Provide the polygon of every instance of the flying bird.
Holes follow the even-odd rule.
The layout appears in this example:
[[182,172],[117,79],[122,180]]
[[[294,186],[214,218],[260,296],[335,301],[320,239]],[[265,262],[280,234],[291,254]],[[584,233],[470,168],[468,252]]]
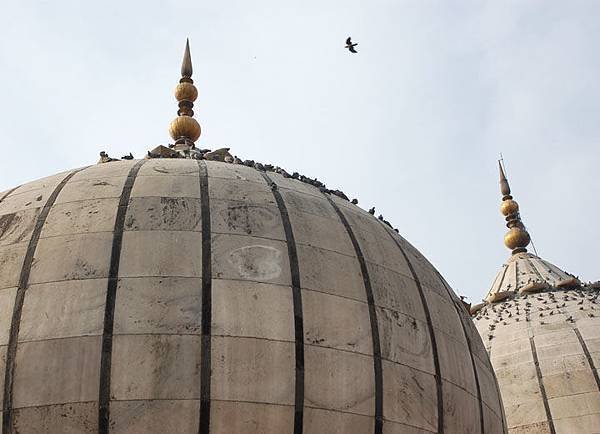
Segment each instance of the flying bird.
[[357,52],[354,47],[358,45],[358,43],[352,43],[351,38],[352,37],[348,37],[346,41],[346,45],[345,48],[348,48],[350,52],[354,53],[358,53]]

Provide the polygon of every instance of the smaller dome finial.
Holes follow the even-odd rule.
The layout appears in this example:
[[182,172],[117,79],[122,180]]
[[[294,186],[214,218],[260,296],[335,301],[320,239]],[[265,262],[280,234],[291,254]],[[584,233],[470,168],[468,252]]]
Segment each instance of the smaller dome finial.
[[194,114],[193,109],[194,102],[197,98],[198,92],[191,78],[193,71],[189,43],[189,39],[187,39],[181,69],[181,73],[182,77],[179,81],[174,93],[178,103],[179,109],[177,113],[178,117],[173,120],[170,125],[169,130],[171,136],[175,142],[174,150],[186,152],[195,148],[194,142],[201,136],[201,128],[199,124],[193,117]]
[[531,239],[529,234],[525,228],[520,216],[518,203],[512,199],[510,188],[502,162],[503,161],[498,159],[500,176],[500,188],[502,195],[501,213],[505,216],[509,230],[504,237],[504,242],[507,247],[512,250],[513,254],[519,253],[527,251],[526,247],[530,243]]

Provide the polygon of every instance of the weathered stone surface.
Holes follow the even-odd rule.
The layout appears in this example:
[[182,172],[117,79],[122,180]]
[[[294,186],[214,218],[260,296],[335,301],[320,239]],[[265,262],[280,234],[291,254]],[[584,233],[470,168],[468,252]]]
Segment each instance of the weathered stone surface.
[[[123,242],[119,274],[123,277],[201,277],[202,273],[201,251],[202,247],[201,233],[197,232],[169,231],[125,231],[123,235]],[[140,252],[145,253],[140,256]]]
[[0,246],[0,270],[3,270],[0,274],[0,289],[18,286],[20,273],[27,248],[28,242],[16,244],[6,246]]
[[504,434],[503,426],[502,421],[502,412],[497,412],[493,410],[488,406],[484,404],[483,406],[484,416],[484,432],[491,434]]
[[213,183],[209,177],[209,194],[211,198],[232,200],[233,201],[242,201],[249,204],[260,205],[271,205],[276,206],[275,200],[269,187],[264,180],[261,182],[250,182],[242,180],[226,179],[217,179]]
[[0,291],[0,346],[7,345],[9,340],[10,325],[12,320],[12,314],[14,306],[15,297],[17,292],[17,288],[8,288]]
[[261,283],[255,282],[214,279],[213,284],[212,314],[213,324],[212,331],[214,335],[260,338],[293,342],[294,338],[293,304],[292,299],[292,288],[288,286]]
[[308,344],[372,355],[372,344],[368,305],[362,302],[327,294],[306,290],[302,292],[304,313],[304,341]]
[[110,432],[124,434],[144,434],[152,432],[161,433],[194,434],[198,433],[199,400],[166,400],[162,399],[150,401],[146,400],[139,401],[112,401],[111,409]]
[[373,289],[374,301],[376,305],[396,311],[425,322],[426,318],[423,306],[415,281],[411,278],[388,269],[371,263],[367,263]]
[[[242,433],[255,433],[259,434],[282,433],[288,432],[293,423],[294,417],[294,410],[293,406],[287,405],[272,405],[266,404],[235,401],[217,401],[212,402],[211,415],[211,419],[214,424],[214,428],[210,431],[219,434]],[[310,432],[305,429],[305,432]]]
[[[313,194],[308,194],[295,190],[284,188],[278,179],[277,183],[280,187],[279,190],[290,212],[301,212],[324,218],[333,219],[337,219],[338,217],[335,211],[324,196],[320,192],[316,196]],[[339,237],[346,234],[338,234]],[[303,183],[297,182],[299,184]]]
[[433,325],[436,329],[444,332],[459,342],[465,342],[464,332],[461,323],[459,316],[457,314],[456,307],[449,302],[447,298],[442,297],[437,293],[426,288],[423,289],[430,313]]
[[[503,398],[509,430],[516,433],[550,433],[549,420],[553,422],[557,433],[586,432],[587,421],[600,416],[600,386],[596,381],[592,368],[597,370],[599,360],[595,359],[596,341],[600,328],[595,317],[595,308],[598,291],[582,289],[575,290],[550,290],[490,305],[478,312],[475,322],[483,338],[487,341]],[[544,398],[547,402],[549,413],[544,408]],[[535,348],[535,358],[532,349],[532,341]],[[591,355],[589,361],[586,351]]]
[[111,382],[112,398],[119,400],[189,399],[199,399],[199,368],[201,360],[200,345],[200,337],[192,335],[114,335],[113,347],[112,375]]
[[39,213],[40,208],[36,208],[2,215],[0,215],[0,246],[14,244],[23,242],[27,242],[30,238],[34,228],[37,217]]
[[305,346],[305,353],[305,405],[307,406],[373,416],[375,395],[373,375],[372,376],[373,365],[371,357],[353,353],[346,353],[333,349],[314,346]]
[[[297,247],[301,277],[301,284],[303,288],[332,294],[367,302],[359,264],[356,258],[344,255],[334,252],[313,247],[298,245]],[[338,270],[337,274],[331,273],[332,266]]]
[[[199,170],[197,161],[182,159],[150,159],[144,163],[138,174],[139,177],[152,176],[159,176],[163,175],[168,176],[173,176],[186,177],[189,183],[195,183],[198,179],[198,174]],[[175,196],[170,194],[169,194],[169,196]]]
[[45,190],[31,190],[33,191],[11,195],[2,201],[2,215],[6,215],[31,211],[38,210],[44,206],[44,200],[47,199],[48,192]]
[[176,197],[199,198],[200,194],[200,186],[198,181],[187,177],[183,177],[176,175],[158,175],[156,176],[144,176],[143,182],[135,183],[131,193],[131,198],[148,197]]
[[351,434],[360,434],[369,432],[373,430],[373,419],[366,416],[314,408],[306,408],[304,415],[305,415],[304,432],[314,434],[322,433],[333,434],[340,432]]
[[473,395],[477,393],[476,389],[474,373],[472,364],[466,344],[460,342],[455,340],[440,330],[436,330],[436,341],[438,345],[438,350],[440,354],[444,354],[444,357],[440,358],[440,367],[442,378],[456,385],[459,385]]
[[[99,395],[109,401],[109,431],[117,433],[198,433],[200,417],[201,372],[210,380],[210,433],[253,433],[276,434],[292,432],[297,412],[303,411],[304,434],[360,434],[374,432],[377,393],[381,394],[383,434],[434,433],[438,426],[437,384],[430,327],[434,327],[443,387],[446,434],[477,432],[483,418],[486,434],[501,432],[500,404],[485,347],[467,322],[465,331],[473,347],[482,396],[477,396],[471,359],[461,322],[464,318],[436,271],[413,246],[369,213],[334,195],[329,196],[310,184],[281,176],[262,165],[275,187],[258,170],[244,165],[181,159],[150,159],[141,164],[136,176],[128,176],[137,161],[117,161],[85,168],[65,183],[43,223],[39,241],[31,244],[32,270],[23,269],[23,262],[39,213],[68,172],[19,187],[0,203],[0,391],[7,363],[14,367],[12,431],[24,433],[99,432]],[[593,357],[600,356],[600,332],[581,319],[582,334],[589,335]],[[22,309],[12,322],[19,275],[24,276]],[[10,330],[19,327],[15,358],[6,361]],[[200,167],[208,169],[208,198],[201,193]],[[102,342],[112,370],[100,371]],[[421,283],[431,315],[428,322],[416,280]],[[329,198],[334,202],[350,224],[345,226]],[[416,279],[401,250],[405,250],[416,274]],[[557,369],[543,358],[542,369]],[[354,246],[347,230],[354,232],[358,245]],[[210,235],[202,214],[210,216]],[[294,235],[295,245],[287,245],[290,233]],[[127,202],[121,199],[123,192],[132,194]],[[376,393],[376,375],[383,380]],[[550,334],[549,341],[546,352],[553,354]],[[484,401],[481,413],[477,399]],[[284,203],[275,200],[277,191]]]
[[381,341],[381,349],[382,357],[387,360],[423,370],[433,374],[435,373],[432,351],[431,341],[429,335],[427,323],[389,309],[379,308],[377,311],[377,315],[379,327],[382,336]]
[[77,338],[56,339],[41,341],[20,343],[17,349],[15,374],[13,394],[13,404],[15,408],[79,402],[96,401],[98,396],[100,357],[100,337],[75,337]]
[[480,431],[479,421],[471,418],[464,417],[465,414],[477,414],[479,410],[478,405],[477,398],[473,395],[447,381],[443,383],[444,397],[444,404],[446,417],[444,430],[449,432],[476,433]]
[[61,204],[96,199],[102,199],[119,198],[125,182],[125,177],[108,177],[85,179],[78,179],[77,176],[84,172],[79,172],[71,178],[70,182],[63,188],[56,200],[55,205]]
[[343,225],[338,220],[317,216],[302,212],[290,212],[290,221],[294,229],[295,239],[297,243],[329,250],[348,255],[352,255],[354,251],[350,239],[345,233]]
[[119,202],[118,198],[109,198],[107,199],[100,199],[84,200],[59,204],[55,205],[51,210],[47,217],[43,232],[43,237],[50,237],[66,235],[99,232],[112,232]]
[[227,163],[217,162],[212,162],[207,165],[209,178],[218,178],[238,180],[259,183],[264,183],[264,180],[260,172],[252,168],[241,165],[232,165]]
[[96,402],[81,402],[79,403],[69,403],[16,409],[14,416],[14,420],[15,432],[26,434],[52,434],[56,433],[67,434],[76,434],[97,433],[97,420],[98,406]]
[[213,337],[212,342],[212,378],[213,398],[219,400],[256,402],[291,405],[294,401],[294,349],[292,343],[250,338],[226,337]]
[[109,232],[58,236],[40,239],[35,254],[35,259],[31,267],[31,273],[29,279],[30,284],[72,280],[106,278],[108,273],[113,234]]
[[126,216],[124,230],[129,231],[149,231],[156,230],[173,231],[201,231],[201,221],[200,202],[198,198],[175,197],[140,197],[130,199]]
[[135,278],[120,278],[117,292],[117,300],[115,310],[114,334],[200,334],[202,305],[201,300],[201,278],[193,277],[137,277]]
[[86,279],[30,285],[27,289],[23,306],[19,336],[19,342],[102,334],[104,315],[104,306],[106,297],[107,279]]
[[236,201],[215,199],[211,201],[211,227],[212,233],[245,235],[275,239],[285,241],[285,235],[279,210],[276,206],[266,204],[249,204],[243,201]]
[[384,413],[389,420],[406,424],[432,431],[437,431],[437,398],[435,386],[435,380],[432,375],[395,363],[383,361],[383,379],[394,386],[388,388],[384,397]]
[[568,418],[558,419],[554,421],[555,426],[557,433],[582,434],[587,434],[597,432],[600,425],[600,415],[596,414],[591,415],[587,415]]

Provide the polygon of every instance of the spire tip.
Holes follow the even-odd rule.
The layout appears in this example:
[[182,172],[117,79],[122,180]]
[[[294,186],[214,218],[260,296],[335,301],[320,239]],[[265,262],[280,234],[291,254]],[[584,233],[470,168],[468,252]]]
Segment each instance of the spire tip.
[[184,55],[182,63],[181,72],[182,77],[185,78],[191,78],[193,71],[190,51],[189,44],[189,38],[186,38],[186,43]]

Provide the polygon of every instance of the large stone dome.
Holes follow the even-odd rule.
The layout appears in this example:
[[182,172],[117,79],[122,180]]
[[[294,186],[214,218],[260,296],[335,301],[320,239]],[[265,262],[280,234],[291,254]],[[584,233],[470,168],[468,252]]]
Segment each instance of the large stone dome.
[[187,159],[152,159],[112,162],[58,174],[0,193],[0,378],[4,433],[85,433],[90,432],[139,433],[387,433],[504,433],[501,402],[485,348],[460,301],[433,267],[416,249],[376,218],[351,203],[300,181],[237,164]]

